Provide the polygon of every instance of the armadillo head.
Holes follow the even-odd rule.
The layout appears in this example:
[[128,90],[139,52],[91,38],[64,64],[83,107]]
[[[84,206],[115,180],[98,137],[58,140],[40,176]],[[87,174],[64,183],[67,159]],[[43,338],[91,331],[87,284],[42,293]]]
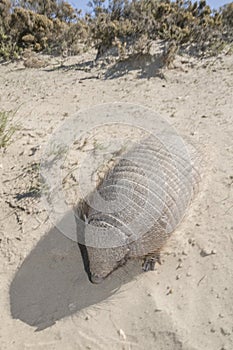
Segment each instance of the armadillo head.
[[123,264],[127,251],[126,247],[103,248],[86,247],[87,249],[89,262],[90,276],[91,282],[96,283],[101,283],[106,277]]

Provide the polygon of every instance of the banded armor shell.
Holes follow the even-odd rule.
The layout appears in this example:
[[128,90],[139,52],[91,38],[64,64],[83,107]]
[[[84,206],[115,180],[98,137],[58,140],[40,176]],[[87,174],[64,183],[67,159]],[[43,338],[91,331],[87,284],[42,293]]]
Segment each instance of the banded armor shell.
[[186,147],[176,147],[175,144],[168,148],[155,137],[149,137],[136,144],[119,158],[115,165],[106,175],[96,190],[90,197],[88,201],[88,208],[85,213],[87,221],[85,232],[85,244],[87,249],[92,282],[99,282],[129,258],[144,258],[158,255],[164,245],[183,217],[198,186],[199,174],[196,164],[196,151],[189,152]]

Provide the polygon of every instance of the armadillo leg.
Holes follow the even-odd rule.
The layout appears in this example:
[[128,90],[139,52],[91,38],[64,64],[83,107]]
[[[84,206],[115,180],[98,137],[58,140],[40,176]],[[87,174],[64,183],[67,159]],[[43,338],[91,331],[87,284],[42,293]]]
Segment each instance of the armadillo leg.
[[145,271],[146,272],[151,270],[152,272],[155,268],[155,266],[156,262],[160,264],[161,266],[160,252],[156,252],[156,253],[146,256],[144,259],[142,267],[143,271]]

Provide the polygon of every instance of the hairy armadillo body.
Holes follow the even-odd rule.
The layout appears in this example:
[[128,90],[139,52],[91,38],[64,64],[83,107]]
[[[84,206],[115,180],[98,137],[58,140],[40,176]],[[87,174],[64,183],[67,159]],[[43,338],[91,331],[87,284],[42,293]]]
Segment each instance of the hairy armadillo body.
[[142,258],[146,260],[145,269],[148,269],[148,261],[155,261],[164,245],[183,217],[193,195],[196,191],[199,178],[198,172],[195,166],[195,156],[191,156],[185,147],[181,149],[173,145],[171,149],[167,149],[162,142],[155,138],[148,138],[135,145],[120,158],[116,164],[106,175],[94,194],[89,199],[89,204],[85,214],[87,221],[85,236],[92,282],[98,283],[130,258]]

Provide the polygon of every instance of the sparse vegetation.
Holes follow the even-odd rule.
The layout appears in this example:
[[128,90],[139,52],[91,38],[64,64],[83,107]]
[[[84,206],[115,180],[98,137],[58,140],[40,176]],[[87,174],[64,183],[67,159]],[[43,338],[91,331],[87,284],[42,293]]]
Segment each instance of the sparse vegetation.
[[[97,57],[103,53],[103,51],[115,45],[118,49],[119,56],[127,52],[133,54],[148,54],[153,41],[157,39],[164,40],[167,44],[166,57],[165,62],[170,62],[177,52],[182,49],[189,53],[200,55],[207,51],[211,52],[212,48],[217,44],[221,45],[223,38],[223,29],[222,16],[220,12],[213,12],[204,0],[194,2],[182,0],[172,1],[143,0],[128,2],[129,1],[111,0],[108,9],[98,7],[98,10],[90,23],[92,39],[98,51]],[[170,52],[170,57],[167,56]]]
[[232,2],[222,7],[221,11],[224,35],[227,39],[227,41],[232,43],[233,41],[233,2]]
[[4,0],[0,1],[0,57],[5,60],[18,58],[26,48],[36,52],[44,52],[52,54],[75,54],[94,46],[97,50],[97,59],[109,49],[115,47],[118,55],[121,60],[136,54],[149,55],[153,41],[159,39],[164,41],[166,49],[164,55],[164,64],[170,63],[178,52],[184,51],[190,54],[199,56],[205,53],[214,54],[219,52],[225,43],[231,42],[233,38],[233,3],[228,4],[218,11],[213,11],[204,0],[192,2],[191,0],[178,0],[174,1],[168,0],[110,0],[107,6],[104,0],[93,0],[89,2],[90,14],[82,15],[81,11],[76,10],[67,1],[50,0],[46,1],[32,0],[19,0],[15,1]]
[[18,125],[14,125],[12,122],[13,114],[11,111],[1,111],[0,114],[0,149],[3,148],[4,148],[11,142],[12,138],[12,137],[15,132],[19,127]]
[[[72,49],[72,40],[68,39],[70,31],[73,26],[79,27],[79,19],[80,11],[76,11],[68,2],[64,1],[51,0],[47,1],[31,0],[20,0],[16,1],[2,0],[0,3],[0,56],[5,60],[18,58],[25,49],[29,48],[37,52],[62,53],[63,47],[69,45]],[[76,31],[77,37],[78,35],[77,29]]]

